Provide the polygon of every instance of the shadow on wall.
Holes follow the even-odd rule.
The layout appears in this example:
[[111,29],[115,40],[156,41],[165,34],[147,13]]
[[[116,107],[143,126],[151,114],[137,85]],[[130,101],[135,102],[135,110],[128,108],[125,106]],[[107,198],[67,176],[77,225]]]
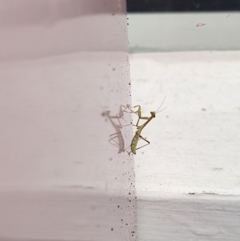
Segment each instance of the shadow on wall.
[[[108,110],[102,112],[102,116],[105,117],[107,117],[106,121],[108,119],[115,130],[115,133],[111,134],[110,136],[109,143],[117,147],[118,149],[118,153],[120,153],[125,152],[128,147],[125,147],[125,143],[124,138],[122,132],[122,127],[127,126],[129,125],[122,125],[120,120],[123,119],[124,113],[127,107],[125,107],[121,105],[119,108],[119,113],[115,115],[110,115],[110,111]],[[116,121],[117,119],[117,123]]]

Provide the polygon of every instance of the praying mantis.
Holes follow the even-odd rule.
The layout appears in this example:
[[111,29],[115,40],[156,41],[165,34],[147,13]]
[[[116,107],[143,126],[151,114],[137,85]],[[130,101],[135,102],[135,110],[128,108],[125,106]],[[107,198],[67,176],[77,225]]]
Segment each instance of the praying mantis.
[[[156,114],[164,110],[165,108],[161,110],[160,109],[162,106],[166,98],[167,97],[165,97],[159,108],[155,111],[151,111],[150,114],[152,115],[148,117],[146,116],[142,116],[141,107],[140,105],[135,106],[132,108],[136,108],[138,107],[137,111],[133,111],[128,105],[128,107],[131,111],[131,113],[134,113],[138,115],[138,120],[135,126],[136,126],[137,129],[133,138],[131,142],[130,149],[131,147],[131,152],[134,154],[136,154],[136,151],[141,148],[150,144],[150,142],[145,138],[141,136],[142,131],[151,120],[156,117]],[[141,139],[148,143],[140,147],[137,147],[139,139]],[[139,125],[139,121],[141,120],[145,120],[147,121],[142,124],[143,125]]]

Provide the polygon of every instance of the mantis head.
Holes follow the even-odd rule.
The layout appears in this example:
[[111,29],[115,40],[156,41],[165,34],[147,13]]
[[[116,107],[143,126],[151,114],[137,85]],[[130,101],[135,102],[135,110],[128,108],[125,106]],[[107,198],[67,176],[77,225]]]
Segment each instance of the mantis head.
[[157,117],[156,116],[156,112],[155,111],[151,111],[150,113],[153,118]]

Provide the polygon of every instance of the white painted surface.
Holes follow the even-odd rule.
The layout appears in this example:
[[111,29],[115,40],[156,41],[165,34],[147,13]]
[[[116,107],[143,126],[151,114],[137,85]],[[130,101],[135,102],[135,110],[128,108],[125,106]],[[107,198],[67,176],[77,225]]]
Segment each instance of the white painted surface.
[[149,116],[149,111],[156,110],[166,95],[166,100],[164,104],[165,110],[159,114],[143,131],[143,136],[149,140],[152,144],[137,151],[135,158],[136,180],[138,203],[138,227],[139,241],[176,240],[239,240],[240,209],[239,205],[240,183],[240,176],[239,172],[240,164],[240,97],[239,93],[240,87],[240,52],[180,52],[173,53],[137,54],[131,55],[131,70],[133,105],[141,104],[143,112]]
[[168,195],[164,194],[157,200],[142,200],[138,201],[138,231],[139,241],[143,241],[147,240],[152,241],[183,241],[187,240],[202,241],[211,241],[228,240],[235,241],[239,240],[240,230],[239,232],[240,216],[240,212],[239,197],[230,196],[224,197],[217,195],[204,195],[200,196],[184,195]]
[[157,115],[142,133],[152,142],[149,146],[139,150],[135,158],[137,177],[138,190],[165,191],[185,193],[192,192],[204,192],[228,194],[240,194],[239,170],[240,166],[240,151],[239,147],[240,139],[240,74],[239,70],[240,62],[240,52],[189,52],[183,53],[137,54],[131,56],[131,72],[133,95],[133,103],[142,105],[144,113],[149,115],[149,111],[157,109],[166,95],[166,100],[164,104],[165,110]]

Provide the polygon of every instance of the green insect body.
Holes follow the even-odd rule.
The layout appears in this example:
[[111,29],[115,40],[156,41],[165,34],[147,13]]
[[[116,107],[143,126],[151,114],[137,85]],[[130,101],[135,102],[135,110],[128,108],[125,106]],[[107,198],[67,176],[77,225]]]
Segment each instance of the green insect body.
[[[141,148],[150,144],[150,142],[146,139],[141,136],[141,133],[144,128],[152,119],[156,117],[156,113],[158,113],[164,110],[165,108],[161,110],[159,110],[163,104],[165,100],[165,97],[162,103],[158,109],[157,111],[152,111],[150,112],[151,116],[150,117],[142,116],[141,110],[141,106],[139,105],[133,107],[136,108],[138,107],[137,111],[132,111],[131,109],[131,112],[137,114],[138,118],[137,124],[136,125],[137,129],[133,138],[131,142],[130,149],[131,147],[131,152],[134,154],[136,154],[136,150],[140,149]],[[144,145],[140,147],[136,147],[138,146],[139,139],[140,139],[144,140],[147,144]],[[148,120],[141,125],[139,125],[139,121],[142,120]]]

